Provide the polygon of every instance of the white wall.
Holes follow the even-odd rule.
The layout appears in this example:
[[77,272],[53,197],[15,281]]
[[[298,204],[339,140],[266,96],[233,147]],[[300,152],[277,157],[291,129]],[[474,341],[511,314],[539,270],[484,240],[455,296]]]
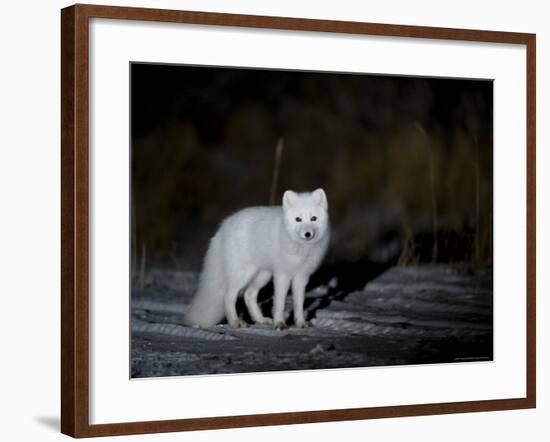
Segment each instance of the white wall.
[[[71,3],[56,0],[42,1],[3,2],[0,18],[0,190],[0,296],[8,300],[0,320],[2,333],[0,343],[0,434],[3,440],[56,440],[65,437],[58,433],[59,399],[59,142],[59,102],[60,60],[59,9]],[[135,441],[155,438],[161,440],[214,441],[221,437],[244,441],[260,438],[265,441],[343,438],[347,440],[416,440],[439,441],[490,440],[509,441],[523,439],[534,441],[546,440],[550,434],[550,385],[544,374],[550,371],[548,340],[550,336],[549,305],[546,294],[550,286],[550,277],[545,264],[550,257],[550,239],[544,228],[550,221],[550,205],[542,190],[550,186],[550,177],[543,171],[550,166],[547,147],[550,132],[544,123],[549,119],[550,89],[543,79],[550,78],[550,32],[545,2],[533,0],[511,2],[464,0],[451,2],[415,0],[363,2],[347,0],[325,2],[277,0],[249,2],[242,0],[133,1],[127,2],[110,0],[94,3],[257,14],[528,32],[537,33],[538,59],[538,247],[538,332],[539,350],[538,409],[530,410],[308,425],[229,430],[131,437]]]

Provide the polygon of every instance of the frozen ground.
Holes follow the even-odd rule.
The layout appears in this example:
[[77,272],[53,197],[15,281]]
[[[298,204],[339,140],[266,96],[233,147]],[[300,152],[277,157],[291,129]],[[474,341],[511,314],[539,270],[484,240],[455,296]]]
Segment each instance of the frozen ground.
[[[369,282],[360,290],[346,291],[344,281],[335,276],[308,292],[305,305],[313,327],[305,329],[290,328],[284,331],[276,331],[267,326],[252,325],[244,329],[231,329],[223,324],[204,330],[181,326],[181,319],[196,287],[199,274],[156,270],[149,273],[147,288],[134,291],[132,302],[132,377],[142,377],[312,369],[388,365],[491,360],[493,311],[492,268],[470,271],[438,265],[415,267],[392,267]],[[269,289],[264,292],[263,310],[268,315],[271,305]],[[286,312],[291,317],[291,296],[288,296]],[[238,306],[246,319],[246,313],[242,303]]]

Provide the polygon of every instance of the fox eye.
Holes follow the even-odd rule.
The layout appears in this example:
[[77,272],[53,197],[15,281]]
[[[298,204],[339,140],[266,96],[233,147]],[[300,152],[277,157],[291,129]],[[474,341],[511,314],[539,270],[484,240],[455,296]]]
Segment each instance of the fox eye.
[[295,218],[296,222],[301,222],[302,220],[302,218],[298,217]]
[[313,222],[317,220],[317,217],[315,216],[313,216],[309,219]]

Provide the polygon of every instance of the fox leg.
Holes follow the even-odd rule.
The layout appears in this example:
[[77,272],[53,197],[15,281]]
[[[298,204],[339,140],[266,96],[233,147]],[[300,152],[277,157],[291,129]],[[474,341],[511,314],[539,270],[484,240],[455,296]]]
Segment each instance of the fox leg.
[[292,291],[294,311],[294,320],[296,327],[301,328],[310,326],[309,322],[305,320],[304,315],[304,306],[305,290],[309,277],[302,275],[296,275],[292,282]]
[[250,280],[255,273],[255,269],[251,268],[245,271],[237,272],[232,274],[224,296],[225,315],[229,326],[235,328],[247,327],[247,323],[238,317],[236,309],[236,301],[240,291]]
[[290,284],[290,280],[288,276],[284,274],[279,274],[274,276],[274,291],[273,316],[273,323],[275,328],[279,330],[287,328],[284,318],[284,311],[286,295],[287,295]]
[[259,290],[269,282],[272,276],[271,272],[264,270],[260,270],[252,279],[244,294],[245,303],[251,316],[255,323],[260,324],[272,324],[272,318],[264,317],[257,303],[257,298]]

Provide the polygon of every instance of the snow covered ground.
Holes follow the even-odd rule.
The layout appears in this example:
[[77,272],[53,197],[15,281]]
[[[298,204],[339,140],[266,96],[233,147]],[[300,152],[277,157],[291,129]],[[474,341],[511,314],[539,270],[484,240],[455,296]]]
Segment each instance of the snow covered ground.
[[[418,267],[392,267],[365,285],[363,289],[347,293],[340,288],[344,286],[336,274],[328,282],[309,291],[306,298],[306,310],[313,327],[304,329],[291,328],[277,332],[269,326],[252,325],[243,329],[232,329],[223,324],[205,330],[182,326],[181,320],[198,282],[198,273],[154,270],[148,274],[146,288],[132,292],[132,377],[145,377],[311,369],[489,360],[493,358],[493,304],[492,269],[465,270],[443,265],[427,265]],[[262,306],[265,314],[269,314],[271,299],[266,289]],[[291,295],[287,299],[286,313],[291,317]],[[243,303],[239,309],[247,318]]]

